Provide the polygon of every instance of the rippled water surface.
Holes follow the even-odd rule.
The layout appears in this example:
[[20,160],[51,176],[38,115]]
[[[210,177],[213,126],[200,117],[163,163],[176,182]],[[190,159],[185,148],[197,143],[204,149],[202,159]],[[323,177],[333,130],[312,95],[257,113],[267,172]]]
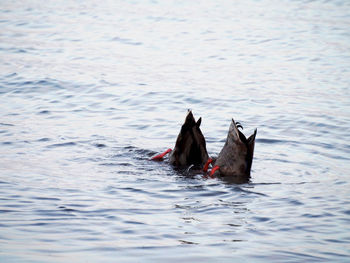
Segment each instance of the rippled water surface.
[[[347,262],[350,255],[350,1],[278,1],[272,0],[252,1],[13,1],[3,0],[0,5],[0,262],[146,262],[312,262]],[[202,116],[202,129],[210,155],[217,155],[224,143],[231,117],[241,122],[247,135],[258,129],[251,181],[247,184],[231,184],[218,179],[205,179],[200,172],[191,174],[173,169],[167,162],[150,162],[150,156],[173,146],[188,108],[192,109],[196,118]]]

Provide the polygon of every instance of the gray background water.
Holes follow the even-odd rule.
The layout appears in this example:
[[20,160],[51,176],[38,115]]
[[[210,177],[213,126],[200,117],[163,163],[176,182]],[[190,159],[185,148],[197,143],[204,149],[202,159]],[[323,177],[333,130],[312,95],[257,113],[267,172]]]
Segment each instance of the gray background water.
[[[350,1],[277,1],[273,0],[209,1],[13,1],[2,0],[0,8],[0,262],[180,262],[349,262],[350,250],[350,124]],[[202,115],[202,128],[210,155],[216,156],[223,145],[231,118],[241,122],[247,135],[258,128],[251,183],[242,185],[228,184],[217,179],[208,180],[197,174],[189,176],[174,170],[167,163],[149,162],[151,156],[172,146],[189,107],[197,118]]]

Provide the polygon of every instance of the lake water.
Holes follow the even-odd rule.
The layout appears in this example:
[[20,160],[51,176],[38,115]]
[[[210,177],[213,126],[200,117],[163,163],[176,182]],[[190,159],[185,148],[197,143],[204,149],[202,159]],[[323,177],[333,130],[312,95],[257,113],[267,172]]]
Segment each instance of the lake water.
[[[285,0],[191,1],[16,1],[2,0],[0,7],[0,262],[322,262],[350,262],[350,1],[289,1]],[[197,118],[202,117],[202,131],[207,140],[208,153],[212,156],[217,155],[224,144],[231,118],[242,123],[246,136],[258,128],[251,180],[248,184],[230,184],[218,179],[206,179],[199,173],[189,174],[175,170],[166,162],[150,162],[150,157],[174,145],[178,133],[189,107]]]

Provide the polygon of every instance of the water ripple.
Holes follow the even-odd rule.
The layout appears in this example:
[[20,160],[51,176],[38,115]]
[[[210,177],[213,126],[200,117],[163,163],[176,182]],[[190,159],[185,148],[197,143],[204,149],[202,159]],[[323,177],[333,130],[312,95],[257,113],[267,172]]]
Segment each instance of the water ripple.
[[47,148],[51,148],[64,147],[70,146],[74,146],[78,145],[74,142],[67,142],[63,143],[59,143],[48,145]]
[[[140,257],[144,262],[206,261],[231,262],[345,262],[349,257],[349,155],[350,151],[349,122],[349,32],[350,6],[348,1],[221,1],[206,1],[205,5],[190,1],[180,3],[167,1],[107,1],[61,2],[37,0],[35,4],[31,1],[6,1],[1,10],[0,83],[0,109],[2,114],[0,124],[0,223],[1,262],[58,262],[76,261],[107,262],[114,261],[131,262]],[[258,129],[250,182],[243,182],[206,178],[200,169],[177,169],[171,166],[166,158],[164,162],[149,162],[152,156],[174,145],[188,108],[193,110],[196,117],[202,117],[201,129],[206,138],[208,152],[215,157],[224,146],[231,117],[241,122],[247,135]]]

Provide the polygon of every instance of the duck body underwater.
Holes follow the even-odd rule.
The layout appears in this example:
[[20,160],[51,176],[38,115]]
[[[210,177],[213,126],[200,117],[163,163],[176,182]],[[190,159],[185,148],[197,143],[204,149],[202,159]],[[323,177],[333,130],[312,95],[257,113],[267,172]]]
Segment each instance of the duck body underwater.
[[209,158],[206,147],[206,142],[204,137],[200,129],[201,121],[203,119],[199,118],[196,122],[191,110],[189,110],[179,133],[177,137],[175,145],[174,150],[171,150],[170,148],[163,153],[155,156],[151,159],[154,160],[161,161],[166,154],[170,153],[169,160],[170,164],[178,167],[182,167],[191,165],[202,166],[206,163]]
[[171,153],[169,158],[170,164],[177,166],[196,165],[203,166],[207,161],[209,157],[207,152],[205,139],[200,129],[201,119],[200,117],[196,123],[194,116],[191,111],[188,111],[185,121],[181,128],[180,132],[177,138],[174,149]]
[[207,151],[205,138],[200,129],[202,119],[200,117],[196,122],[191,110],[189,110],[176,140],[174,150],[169,149],[163,153],[153,157],[152,160],[163,160],[163,157],[170,152],[169,160],[170,164],[177,167],[193,166],[200,167],[206,173],[210,164],[213,166],[209,174],[210,177],[218,177],[239,182],[245,182],[249,181],[254,152],[255,140],[257,129],[254,132],[250,137],[246,138],[239,128],[243,128],[240,123],[236,122],[232,119],[229,129],[226,141],[217,158],[209,158]]
[[257,129],[255,129],[254,133],[247,139],[243,133],[237,128],[242,126],[238,124],[232,119],[225,144],[219,154],[217,158],[213,164],[211,175],[216,176],[220,176],[230,178],[234,177],[243,181],[250,178],[250,175],[254,152],[255,138],[257,133]]

